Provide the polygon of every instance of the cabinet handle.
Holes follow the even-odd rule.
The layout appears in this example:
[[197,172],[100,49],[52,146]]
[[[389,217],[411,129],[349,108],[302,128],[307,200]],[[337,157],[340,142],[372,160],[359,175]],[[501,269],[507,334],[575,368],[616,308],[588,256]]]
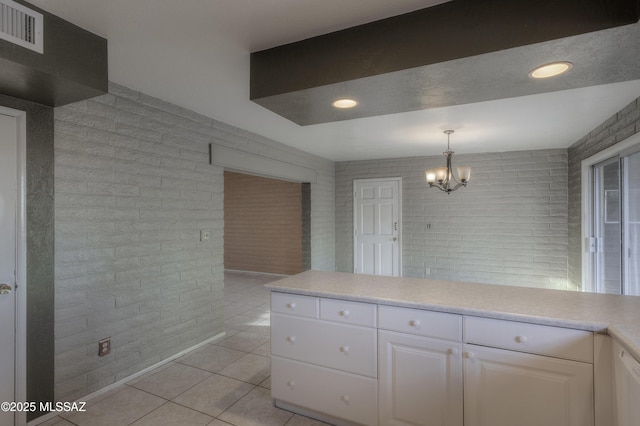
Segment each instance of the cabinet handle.
[[453,349],[449,349],[449,353],[454,356],[457,356],[459,354],[459,350],[456,348],[451,348]]
[[418,320],[412,320],[408,322],[411,327],[415,327],[418,328],[420,325],[420,321]]
[[287,383],[288,386],[292,389],[296,388],[295,387],[295,381],[293,380],[289,380]]
[[350,399],[349,395],[342,395],[342,397],[341,398],[344,403],[348,405],[350,401]]
[[527,336],[516,336],[515,341],[518,343],[526,343],[528,340]]
[[292,344],[294,344],[296,340],[296,337],[294,336],[289,336],[285,339]]
[[288,308],[293,311],[295,310],[296,306],[296,304],[294,303],[289,303],[285,306]]
[[476,357],[476,356],[475,352],[471,351],[470,351],[466,353],[466,357],[469,359],[475,359]]
[[345,318],[348,318],[349,316],[349,310],[343,310],[339,312],[339,315]]
[[340,351],[346,355],[348,355],[348,354],[350,350],[349,346],[341,346],[340,349]]

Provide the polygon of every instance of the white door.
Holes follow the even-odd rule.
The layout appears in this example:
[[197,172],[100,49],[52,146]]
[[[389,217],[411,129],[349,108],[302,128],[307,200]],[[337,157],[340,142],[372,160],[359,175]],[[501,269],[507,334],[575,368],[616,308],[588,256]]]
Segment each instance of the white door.
[[636,152],[622,157],[623,175],[622,183],[623,189],[623,235],[622,256],[624,268],[623,279],[623,294],[629,295],[640,296],[640,152]]
[[459,343],[380,330],[379,335],[379,424],[387,426],[463,426],[463,400],[462,345]]
[[401,251],[400,247],[401,225],[401,178],[384,178],[380,179],[370,179],[354,180],[354,273],[392,276],[401,276]]
[[[18,189],[17,158],[17,122],[15,118],[0,114],[0,262],[0,359],[2,363],[0,367],[0,401],[10,402],[15,400],[15,324],[16,300],[14,288],[16,280],[16,249],[17,245],[16,224],[17,194]],[[14,413],[0,411],[0,426],[14,426]]]
[[464,379],[464,426],[594,426],[593,386],[593,365],[585,363],[465,344]]
[[592,166],[593,206],[592,217],[593,243],[591,247],[592,277],[597,292],[640,296],[640,153],[634,147],[635,151],[630,153],[624,152]]

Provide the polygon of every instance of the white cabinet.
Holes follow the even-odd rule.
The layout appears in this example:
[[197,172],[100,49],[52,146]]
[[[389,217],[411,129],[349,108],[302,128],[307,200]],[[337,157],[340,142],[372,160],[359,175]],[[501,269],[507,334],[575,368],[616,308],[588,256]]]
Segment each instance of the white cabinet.
[[377,350],[376,305],[272,292],[271,337],[272,368],[271,375],[271,393],[278,405],[327,419],[336,423],[352,422],[365,425],[377,425]]
[[272,355],[279,356],[375,378],[377,374],[376,352],[377,348],[376,329],[336,323],[273,313],[271,317],[271,333]]
[[379,425],[463,426],[463,387],[462,364],[462,347],[460,343],[388,331],[379,330]]
[[463,416],[462,333],[462,319],[460,315],[381,305],[378,309],[379,345],[379,425],[463,426]]
[[327,414],[333,417],[347,420],[367,425],[377,425],[377,418],[375,404],[377,396],[377,383],[376,379],[365,377],[279,357],[273,356],[272,361],[272,371],[271,384],[272,396],[281,401],[310,409],[319,414]]
[[584,426],[593,425],[593,370],[591,364],[517,352],[465,344],[464,383],[464,410],[465,426]]
[[[273,292],[271,321],[272,369],[271,383],[272,395],[278,405],[337,424],[353,424],[388,426],[594,426],[594,365],[598,365],[593,333],[579,330],[408,308]],[[622,410],[637,409],[632,403]]]
[[615,410],[616,422],[616,426],[636,426],[640,425],[640,363],[625,349],[616,341],[613,346],[613,354],[615,393],[616,405]]
[[[464,341],[485,345],[464,344],[464,410],[465,426],[592,426],[594,421],[593,358],[593,333],[578,330],[472,317],[464,317]],[[527,352],[547,354],[551,356],[535,355]],[[590,362],[581,362],[572,360],[577,359]]]

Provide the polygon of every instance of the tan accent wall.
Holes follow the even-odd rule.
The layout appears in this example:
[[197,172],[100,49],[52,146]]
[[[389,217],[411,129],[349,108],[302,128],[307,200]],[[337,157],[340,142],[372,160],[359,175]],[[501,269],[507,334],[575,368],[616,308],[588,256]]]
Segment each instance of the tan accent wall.
[[284,274],[295,274],[302,271],[302,197],[301,184],[225,171],[224,176],[224,216],[225,220],[224,241],[224,260],[226,269],[231,269]]

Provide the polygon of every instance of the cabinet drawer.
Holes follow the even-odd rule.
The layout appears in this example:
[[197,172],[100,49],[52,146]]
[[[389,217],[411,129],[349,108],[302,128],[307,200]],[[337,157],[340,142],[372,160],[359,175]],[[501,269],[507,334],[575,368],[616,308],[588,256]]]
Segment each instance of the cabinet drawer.
[[271,311],[286,314],[312,318],[318,318],[319,314],[319,298],[315,297],[284,293],[272,292],[271,295]]
[[377,380],[329,369],[273,356],[271,364],[271,394],[273,398],[294,404],[350,421],[365,425],[377,425]]
[[325,320],[371,327],[376,327],[376,305],[367,303],[355,302],[332,299],[323,299],[320,300],[320,318]]
[[464,317],[464,324],[465,342],[481,345],[549,356],[584,362],[593,363],[593,334],[587,331],[501,320],[475,317]]
[[406,308],[387,306],[378,306],[379,328],[394,331],[424,336],[457,341],[462,341],[462,319],[461,315]]
[[371,377],[377,377],[377,340],[376,329],[329,322],[304,318],[293,317],[274,313],[271,317],[271,351],[274,355]]

